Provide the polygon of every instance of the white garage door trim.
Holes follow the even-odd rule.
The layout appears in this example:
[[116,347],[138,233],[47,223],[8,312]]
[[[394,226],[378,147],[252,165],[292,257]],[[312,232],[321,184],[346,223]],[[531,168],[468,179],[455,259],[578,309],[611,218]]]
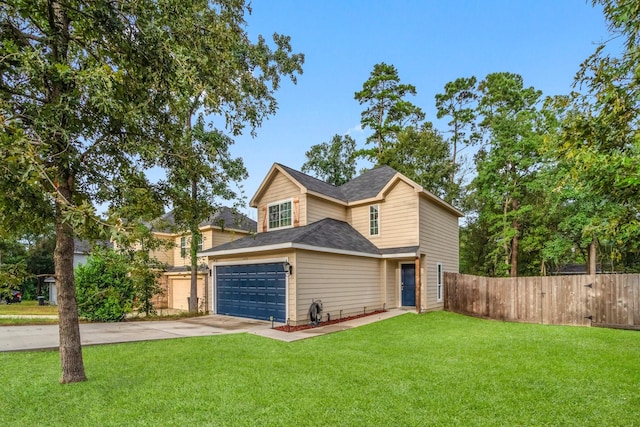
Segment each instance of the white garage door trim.
[[[210,263],[210,279],[211,285],[210,292],[211,298],[211,303],[209,308],[211,313],[217,314],[217,285],[216,280],[217,276],[215,266],[244,265],[278,263],[290,262],[288,257],[281,257],[279,258],[269,258],[249,260],[226,261],[222,262],[214,262]],[[289,300],[289,274],[285,274],[285,315],[286,319],[290,319]]]

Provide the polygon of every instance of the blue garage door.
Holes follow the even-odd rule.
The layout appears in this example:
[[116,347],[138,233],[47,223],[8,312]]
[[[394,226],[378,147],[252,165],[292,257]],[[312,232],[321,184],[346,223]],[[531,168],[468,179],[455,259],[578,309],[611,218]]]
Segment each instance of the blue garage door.
[[276,322],[285,322],[286,310],[285,298],[286,294],[286,274],[283,270],[283,263],[267,263],[263,264],[216,266],[216,291],[217,313],[234,316],[268,320],[273,316]]

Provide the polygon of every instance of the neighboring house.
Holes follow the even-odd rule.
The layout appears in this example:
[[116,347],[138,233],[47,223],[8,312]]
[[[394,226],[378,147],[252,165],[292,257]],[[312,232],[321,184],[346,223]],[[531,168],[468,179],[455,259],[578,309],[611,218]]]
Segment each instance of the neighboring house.
[[[190,257],[191,235],[175,231],[175,224],[173,210],[153,222],[152,231],[156,237],[167,240],[169,248],[153,251],[151,255],[168,266],[167,270],[158,281],[164,293],[154,299],[154,307],[159,308],[170,308],[188,310],[191,286],[191,264]],[[200,224],[199,228],[202,234],[202,240],[199,244],[199,251],[239,239],[256,232],[256,221],[248,218],[227,207],[222,207],[215,215]],[[198,306],[205,307],[210,306],[208,272],[205,258],[199,258],[198,263]]]
[[385,166],[370,170],[341,186],[337,187],[277,163],[271,168],[250,203],[258,212],[258,234],[200,251],[199,256],[208,258],[211,271],[211,302],[208,308],[214,313],[284,322],[294,325],[307,323],[309,306],[316,300],[322,300],[325,316],[336,318],[385,308],[411,307],[419,311],[443,309],[443,272],[458,272],[459,236],[458,220],[462,213],[392,168]]
[[[560,266],[556,272],[552,273],[554,275],[588,275],[588,266],[585,264],[566,264],[561,266]],[[596,274],[602,274],[602,265],[598,263],[596,266]]]

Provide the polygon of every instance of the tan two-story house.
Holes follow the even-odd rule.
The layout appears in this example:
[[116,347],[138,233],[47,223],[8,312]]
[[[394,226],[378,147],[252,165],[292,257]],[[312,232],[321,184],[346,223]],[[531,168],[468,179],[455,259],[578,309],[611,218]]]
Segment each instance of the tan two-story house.
[[[165,247],[152,251],[151,256],[167,265],[167,269],[158,280],[160,286],[163,290],[163,294],[156,297],[153,302],[156,308],[170,308],[182,310],[189,310],[188,302],[190,297],[191,283],[190,250],[192,239],[190,234],[175,230],[174,211],[170,211],[152,223],[152,232],[156,237],[166,241]],[[198,244],[199,251],[239,239],[255,232],[257,222],[227,207],[222,207],[212,216],[198,225],[203,239]],[[206,257],[198,259],[198,271],[197,275],[198,285],[197,293],[199,310],[206,311],[210,305],[210,284]]]
[[258,211],[257,234],[204,250],[198,254],[208,259],[210,274],[211,313],[303,324],[309,322],[308,311],[313,301],[322,300],[324,317],[337,318],[380,309],[407,307],[420,311],[441,309],[443,305],[443,272],[458,272],[459,235],[458,220],[462,213],[390,167],[384,166],[370,170],[341,186],[337,187],[282,165],[274,164],[249,204]]

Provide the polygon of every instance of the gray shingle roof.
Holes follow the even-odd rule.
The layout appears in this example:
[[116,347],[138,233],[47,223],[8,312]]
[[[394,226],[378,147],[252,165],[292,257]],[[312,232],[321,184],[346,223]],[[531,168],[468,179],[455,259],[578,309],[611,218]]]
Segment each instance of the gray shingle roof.
[[394,169],[388,166],[382,166],[366,171],[359,176],[339,187],[334,186],[316,178],[290,168],[281,164],[277,164],[308,190],[322,194],[345,202],[362,200],[374,197],[380,192],[397,173]]
[[366,171],[357,177],[342,185],[339,189],[345,196],[348,201],[354,201],[367,199],[377,196],[379,193],[397,173],[394,169],[388,166],[382,166]]
[[[388,166],[380,166],[365,172],[341,186],[336,187],[310,176],[280,164],[277,164],[308,190],[349,203],[370,199],[376,197],[389,183],[398,173],[396,170]],[[464,216],[461,212],[438,197],[427,191],[422,192],[433,201],[449,210],[455,215],[459,217]]]
[[281,164],[277,164],[308,190],[322,194],[342,201],[348,201],[345,196],[340,190],[340,189],[334,186],[316,178],[290,168]]
[[[200,227],[209,226],[219,227],[254,232],[257,230],[257,222],[228,207],[221,207],[214,215],[199,224]],[[175,225],[174,210],[172,210],[153,222],[155,231],[166,232],[175,232]]]
[[[382,251],[347,223],[342,221],[327,218],[305,226],[267,232],[245,237],[207,250],[199,253],[200,256],[213,254],[223,251],[230,251],[279,245],[288,243],[323,248],[356,252],[367,254],[380,255],[384,253],[407,253],[407,248],[402,248],[403,252],[388,250]],[[418,247],[412,247],[412,252],[416,251]]]
[[82,240],[74,237],[74,254],[81,255],[88,255],[95,246],[100,246],[106,248],[113,248],[113,243],[109,241],[101,240],[90,241],[88,240]]

